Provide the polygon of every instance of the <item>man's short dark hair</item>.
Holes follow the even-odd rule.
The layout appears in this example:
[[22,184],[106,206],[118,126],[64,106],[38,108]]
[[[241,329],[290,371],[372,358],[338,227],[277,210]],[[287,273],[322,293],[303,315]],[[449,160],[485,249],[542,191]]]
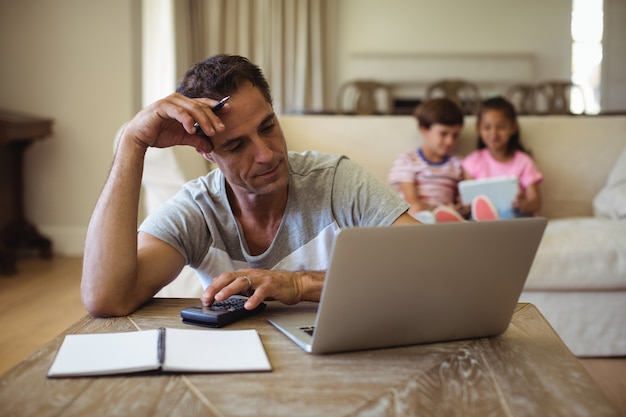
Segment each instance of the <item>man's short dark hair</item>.
[[440,124],[448,126],[453,126],[458,125],[463,126],[464,122],[464,116],[460,108],[451,100],[447,98],[435,98],[422,103],[417,106],[414,112],[414,115],[417,119],[420,127],[427,129],[430,129],[433,124]]
[[272,98],[269,85],[265,78],[261,69],[244,57],[235,55],[218,54],[210,57],[192,66],[185,74],[177,86],[176,91],[190,98],[208,98],[219,100],[238,91],[241,86],[247,82],[251,83],[260,90],[268,103],[272,105]]

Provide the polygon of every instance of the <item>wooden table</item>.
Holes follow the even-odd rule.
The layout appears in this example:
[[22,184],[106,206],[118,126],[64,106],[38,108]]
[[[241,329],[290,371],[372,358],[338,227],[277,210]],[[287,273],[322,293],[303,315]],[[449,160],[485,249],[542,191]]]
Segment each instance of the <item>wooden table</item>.
[[35,140],[43,139],[52,133],[52,120],[12,112],[0,109],[0,274],[8,275],[16,272],[16,251],[31,248],[37,249],[42,257],[51,257],[52,245],[50,240],[39,233],[33,224],[26,220],[23,200],[24,196],[23,164],[24,152]]
[[262,315],[234,324],[228,328],[257,328],[273,367],[269,373],[159,375],[62,379],[47,379],[46,375],[64,334],[143,330],[161,327],[197,328],[181,324],[179,310],[198,303],[196,299],[156,299],[129,317],[105,319],[85,317],[28,359],[6,373],[0,380],[0,416],[291,416],[499,416],[619,416],[619,411],[611,405],[580,363],[566,347],[534,306],[522,303],[518,305],[509,328],[501,337],[319,356],[307,354],[267,323],[266,319],[286,308],[316,308],[312,303],[289,307],[271,303]]

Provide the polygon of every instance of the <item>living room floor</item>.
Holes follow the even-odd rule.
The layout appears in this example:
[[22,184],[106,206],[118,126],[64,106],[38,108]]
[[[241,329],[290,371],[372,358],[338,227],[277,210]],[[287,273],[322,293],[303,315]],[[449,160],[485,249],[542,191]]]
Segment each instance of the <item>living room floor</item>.
[[[31,257],[20,259],[18,263],[18,273],[11,276],[0,276],[0,361],[0,374],[2,374],[32,354],[38,349],[87,313],[80,299],[80,283],[82,259],[75,257],[55,257],[49,260]],[[626,356],[617,358],[585,358],[580,360],[586,369],[604,391],[608,399],[620,408],[622,415],[626,417]]]

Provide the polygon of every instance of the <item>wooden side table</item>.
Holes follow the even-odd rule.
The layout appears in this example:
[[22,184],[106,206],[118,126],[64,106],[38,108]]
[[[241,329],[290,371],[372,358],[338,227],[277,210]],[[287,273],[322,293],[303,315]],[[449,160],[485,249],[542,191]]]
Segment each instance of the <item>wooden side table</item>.
[[51,134],[52,120],[13,112],[0,109],[0,274],[9,275],[16,272],[16,258],[18,251],[26,249],[37,249],[42,257],[47,258],[52,256],[52,244],[51,240],[41,235],[34,226],[25,218],[24,205],[23,156],[26,148],[36,140],[44,139]]

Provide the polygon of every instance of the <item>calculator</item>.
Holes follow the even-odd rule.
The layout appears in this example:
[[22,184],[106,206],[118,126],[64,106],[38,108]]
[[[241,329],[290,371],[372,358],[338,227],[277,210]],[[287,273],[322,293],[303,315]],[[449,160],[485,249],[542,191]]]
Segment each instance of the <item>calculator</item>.
[[181,311],[181,317],[183,322],[187,324],[216,328],[222,327],[255,314],[261,311],[266,307],[266,303],[262,303],[253,310],[247,310],[243,307],[248,298],[241,296],[232,296],[225,300],[215,302],[210,306],[206,307],[202,306],[195,306],[186,308]]

